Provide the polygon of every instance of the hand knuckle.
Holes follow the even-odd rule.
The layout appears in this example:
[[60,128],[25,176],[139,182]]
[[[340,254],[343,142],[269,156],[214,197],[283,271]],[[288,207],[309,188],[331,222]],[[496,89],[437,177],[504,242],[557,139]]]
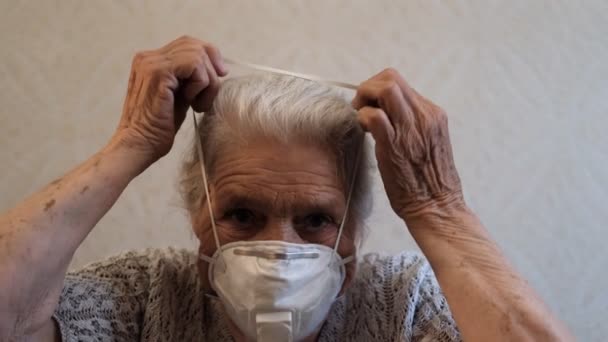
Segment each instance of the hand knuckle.
[[376,124],[380,123],[383,119],[383,117],[384,113],[379,109],[373,108],[375,109],[371,109],[368,114],[369,120],[371,123]]
[[390,67],[383,70],[383,74],[386,74],[389,78],[394,79],[398,78],[399,77],[399,73],[395,68],[391,67]]
[[397,83],[393,81],[388,81],[382,89],[381,92],[381,97],[394,97],[399,95],[399,87]]
[[154,77],[157,77],[161,79],[165,78],[170,74],[168,70],[162,66],[158,64],[151,64],[147,66],[146,66],[144,70],[145,72],[146,73]]
[[442,114],[438,113],[433,113],[432,117],[427,122],[427,129],[431,132],[438,132],[443,131],[448,128],[447,127],[448,122],[447,115]]
[[431,114],[435,119],[437,121],[442,123],[447,122],[448,118],[448,117],[445,111],[440,107],[436,105],[431,103],[430,106],[431,110]]
[[140,52],[136,52],[132,60],[132,65],[135,66],[139,65],[145,57],[145,53],[142,51],[138,51]]
[[188,54],[183,57],[182,62],[183,63],[192,67],[197,67],[203,64],[204,62],[204,58],[201,54],[195,53],[194,52]]
[[203,46],[205,49],[207,51],[211,53],[218,53],[219,51],[219,49],[213,44],[205,42],[203,42]]
[[444,110],[440,108],[438,108],[437,114],[436,114],[440,122],[445,123],[447,123],[449,119],[448,116]]

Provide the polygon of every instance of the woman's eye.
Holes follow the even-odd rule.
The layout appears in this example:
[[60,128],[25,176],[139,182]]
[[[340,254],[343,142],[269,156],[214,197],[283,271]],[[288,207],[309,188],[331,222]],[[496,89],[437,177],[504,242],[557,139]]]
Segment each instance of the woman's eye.
[[254,213],[250,210],[242,208],[236,208],[238,209],[233,209],[228,212],[225,216],[230,219],[234,221],[236,223],[242,225],[247,225],[253,223],[255,217]]
[[305,218],[303,223],[307,226],[305,227],[314,230],[322,228],[329,224],[333,224],[333,219],[327,215],[323,214],[311,214],[313,215],[309,215]]

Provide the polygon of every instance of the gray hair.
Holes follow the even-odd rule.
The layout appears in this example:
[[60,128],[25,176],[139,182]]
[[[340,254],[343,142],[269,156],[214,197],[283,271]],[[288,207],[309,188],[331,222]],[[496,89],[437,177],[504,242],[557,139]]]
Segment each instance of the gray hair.
[[[254,75],[229,79],[222,84],[211,109],[199,125],[199,130],[208,176],[213,179],[215,160],[227,149],[260,137],[274,139],[282,143],[288,143],[292,141],[320,144],[336,156],[338,175],[345,190],[345,197],[349,190],[352,178],[356,174],[349,212],[360,226],[368,215],[371,204],[369,187],[370,181],[367,150],[363,145],[364,134],[357,121],[356,112],[345,98],[335,89],[319,83],[293,77],[268,74],[254,74]],[[201,171],[196,152],[196,134],[191,149],[183,163],[179,181],[181,193],[187,209],[191,215],[199,211],[203,205],[204,193]],[[355,165],[357,153],[360,153],[360,166]]]

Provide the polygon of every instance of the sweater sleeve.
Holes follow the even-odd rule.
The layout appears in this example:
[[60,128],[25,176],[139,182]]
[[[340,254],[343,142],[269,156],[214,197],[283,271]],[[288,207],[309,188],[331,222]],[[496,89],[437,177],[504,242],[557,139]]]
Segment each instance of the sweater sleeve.
[[146,302],[149,282],[149,257],[144,253],[131,252],[89,265],[82,269],[68,274],[64,282],[64,287],[56,310],[53,317],[59,328],[63,342],[82,341],[132,341],[139,340],[143,315]]
[[353,285],[345,312],[347,316],[345,330],[348,340],[415,341],[428,341],[449,342],[461,340],[459,332],[452,317],[450,310],[427,260],[420,253],[405,252],[392,256],[382,256],[377,253],[366,254],[359,265],[357,280]]
[[418,341],[422,342],[431,341],[448,342],[457,341],[461,341],[460,335],[451,313],[446,299],[441,290],[434,274],[429,264],[426,260],[421,258],[423,260],[418,272],[417,283],[418,290],[416,295],[417,297],[412,325],[412,341]]

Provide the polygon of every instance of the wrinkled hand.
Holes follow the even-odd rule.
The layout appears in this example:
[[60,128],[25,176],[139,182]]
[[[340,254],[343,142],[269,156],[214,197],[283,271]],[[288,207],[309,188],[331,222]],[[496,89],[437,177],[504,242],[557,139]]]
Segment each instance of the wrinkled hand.
[[352,103],[359,113],[359,120],[364,129],[370,132],[376,141],[376,156],[380,173],[393,210],[407,222],[428,215],[443,215],[448,210],[464,206],[460,181],[454,163],[448,131],[447,117],[443,110],[419,94],[409,86],[396,70],[387,69],[361,84]]
[[175,135],[181,125],[190,106],[198,112],[209,109],[220,86],[219,76],[225,76],[227,72],[218,49],[212,45],[194,38],[184,36],[159,49],[137,53],[133,59],[126,98],[121,119],[113,140],[137,150],[150,164],[168,153],[172,146]]

